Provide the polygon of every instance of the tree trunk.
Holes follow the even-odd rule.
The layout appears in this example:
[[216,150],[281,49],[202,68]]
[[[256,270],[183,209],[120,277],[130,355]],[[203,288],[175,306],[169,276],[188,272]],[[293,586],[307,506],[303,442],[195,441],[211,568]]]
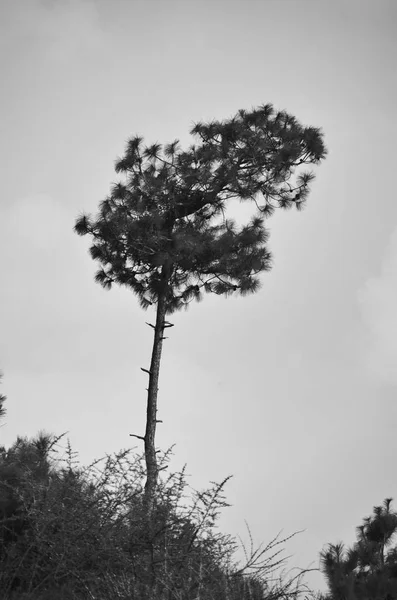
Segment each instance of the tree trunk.
[[160,365],[162,350],[166,311],[166,285],[158,296],[155,330],[149,376],[146,428],[144,439],[145,457],[147,471],[144,497],[145,507],[145,512],[149,518],[152,513],[158,478],[158,469],[155,444],[155,439],[157,420],[157,404],[158,388]]

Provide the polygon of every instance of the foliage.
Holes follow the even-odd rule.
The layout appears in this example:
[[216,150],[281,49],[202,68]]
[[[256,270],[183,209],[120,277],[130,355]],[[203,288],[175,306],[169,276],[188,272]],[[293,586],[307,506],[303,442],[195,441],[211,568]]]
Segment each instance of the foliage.
[[[164,146],[157,144],[144,147],[142,137],[136,136],[129,140],[123,157],[116,160],[116,172],[123,175],[124,180],[114,184],[109,195],[101,204],[96,218],[83,214],[74,225],[79,236],[89,234],[94,240],[89,252],[102,266],[95,279],[107,289],[114,283],[129,286],[138,296],[142,307],[146,308],[157,302],[165,283],[168,314],[186,305],[193,299],[200,300],[203,291],[221,294],[256,292],[259,285],[258,273],[271,267],[271,256],[266,246],[268,235],[263,221],[278,208],[302,207],[309,193],[309,185],[314,176],[311,172],[301,171],[302,165],[319,163],[326,155],[322,134],[318,128],[302,126],[295,118],[284,111],[276,112],[270,103],[250,111],[241,110],[230,120],[196,124],[190,132],[198,141],[185,151],[180,149],[178,140]],[[258,212],[248,224],[240,227],[225,215],[227,201],[232,198],[254,202]]]
[[[6,396],[2,394],[0,394],[0,419],[5,416],[6,412],[6,410],[4,406],[4,402],[6,401]],[[0,372],[0,382],[1,384],[2,375]]]
[[236,540],[217,531],[217,522],[221,510],[227,506],[223,490],[229,478],[200,492],[190,490],[187,484],[185,469],[178,473],[168,473],[171,450],[160,455],[159,462],[162,475],[157,489],[151,534],[146,530],[143,507],[143,481],[145,473],[143,457],[126,450],[93,463],[87,467],[81,467],[68,443],[65,456],[60,456],[59,442],[61,438],[41,434],[33,440],[19,438],[0,458],[0,528],[1,542],[0,565],[0,587],[3,600],[48,600],[55,598],[62,600],[167,599],[227,600],[298,598],[303,588],[300,576],[274,582],[272,572],[283,564],[280,545],[288,539],[274,538],[267,546],[255,549],[252,542],[244,564],[239,564],[233,559],[237,546]]
[[363,525],[357,527],[357,541],[352,548],[345,549],[344,543],[329,544],[327,548],[321,552],[321,559],[322,569],[325,575],[329,589],[329,595],[323,600],[394,600],[397,596],[397,547],[391,545],[397,532],[397,513],[391,510],[392,498],[384,499],[383,505],[374,507],[372,516],[364,518]]

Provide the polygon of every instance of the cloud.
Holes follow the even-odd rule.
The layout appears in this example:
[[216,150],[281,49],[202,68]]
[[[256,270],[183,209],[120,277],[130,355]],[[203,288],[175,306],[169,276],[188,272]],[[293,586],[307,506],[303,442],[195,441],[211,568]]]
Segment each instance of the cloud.
[[367,344],[364,350],[366,364],[371,374],[376,380],[386,384],[397,385],[397,227],[392,235],[381,265],[381,271],[379,275],[368,280],[359,292],[358,297],[362,318],[366,328],[367,338]]
[[[9,363],[16,366],[24,372],[44,372],[53,373],[65,368],[77,373],[95,368],[95,354],[102,351],[104,338],[109,343],[116,344],[126,317],[112,310],[115,294],[109,295],[93,282],[94,266],[82,242],[73,231],[74,215],[73,210],[46,194],[33,194],[22,198],[1,210],[0,235],[5,250],[0,256],[0,270],[2,274],[2,290],[0,296],[0,354],[4,371]],[[130,297],[124,301],[122,297],[118,306],[130,304]]]
[[30,256],[35,250],[41,250],[50,252],[60,245],[62,235],[64,238],[66,233],[70,233],[73,224],[69,224],[70,231],[65,227],[66,218],[68,215],[61,205],[47,194],[40,194],[38,193],[18,200],[3,213],[3,217],[5,225],[3,234],[6,238],[9,234],[10,240],[14,240],[14,245],[19,249],[24,248],[28,250]]
[[49,60],[62,61],[78,56],[87,51],[94,52],[100,50],[103,44],[103,32],[100,27],[97,9],[94,0],[23,0],[19,3],[13,3],[8,7],[6,16],[7,26],[3,28],[5,36],[9,43],[14,43],[18,40],[21,44],[29,41],[32,50],[36,49],[38,44]]

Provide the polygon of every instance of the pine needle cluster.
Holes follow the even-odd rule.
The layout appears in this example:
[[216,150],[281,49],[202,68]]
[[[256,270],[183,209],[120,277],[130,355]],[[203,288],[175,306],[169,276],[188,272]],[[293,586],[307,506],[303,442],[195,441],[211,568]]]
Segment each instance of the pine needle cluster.
[[[268,235],[264,222],[278,208],[302,208],[309,192],[309,186],[314,177],[311,172],[301,170],[302,165],[319,163],[326,153],[321,132],[317,128],[301,126],[295,118],[284,111],[277,112],[268,104],[251,111],[241,110],[229,120],[195,124],[191,131],[197,142],[183,152],[177,140],[169,144],[145,146],[141,137],[135,136],[128,141],[124,155],[116,161],[115,169],[123,179],[113,185],[109,196],[101,202],[96,218],[83,213],[76,222],[75,231],[80,235],[90,234],[93,242],[90,249],[91,257],[102,265],[96,274],[96,281],[109,290],[114,283],[130,287],[137,295],[141,305],[145,309],[157,302],[160,293],[165,294],[167,314],[186,306],[194,299],[200,300],[204,291],[225,295],[235,292],[242,294],[255,292],[259,287],[259,273],[271,269],[271,254],[267,247]],[[239,226],[227,216],[227,201],[233,198],[252,202],[255,210],[250,222]]]

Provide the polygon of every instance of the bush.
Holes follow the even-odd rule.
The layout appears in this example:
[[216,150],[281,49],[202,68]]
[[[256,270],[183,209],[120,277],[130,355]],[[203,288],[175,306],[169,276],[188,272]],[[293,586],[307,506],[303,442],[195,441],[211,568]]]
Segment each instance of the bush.
[[0,587],[3,600],[86,600],[124,600],[136,598],[140,600],[228,600],[298,598],[303,590],[302,573],[291,579],[274,581],[271,574],[284,563],[281,546],[287,539],[274,538],[267,546],[255,549],[252,542],[243,565],[237,564],[233,557],[238,546],[236,540],[217,531],[217,521],[221,510],[228,505],[223,494],[228,478],[201,492],[191,490],[187,484],[185,471],[167,474],[172,450],[158,455],[161,473],[152,520],[148,528],[143,508],[144,457],[129,449],[97,461],[87,467],[80,466],[68,443],[65,457],[60,457],[59,438],[40,433],[33,441],[21,438],[7,451],[3,451],[0,457]]

